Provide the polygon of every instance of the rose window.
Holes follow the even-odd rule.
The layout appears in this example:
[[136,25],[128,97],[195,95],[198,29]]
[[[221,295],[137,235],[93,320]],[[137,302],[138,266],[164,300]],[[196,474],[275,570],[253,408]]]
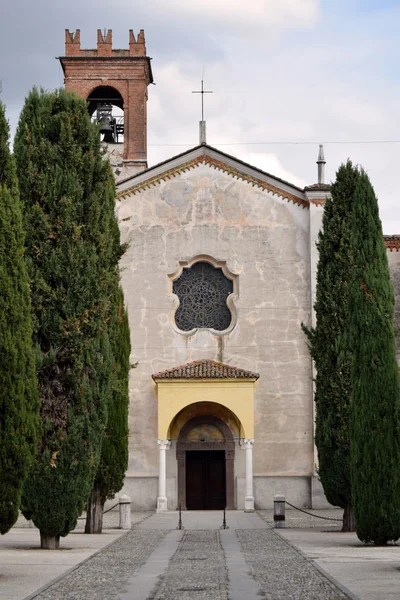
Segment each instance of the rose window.
[[175,315],[175,321],[178,328],[184,331],[189,331],[195,328],[210,328],[221,331],[226,329],[231,325],[232,315],[227,305],[227,298],[233,291],[233,282],[225,276],[220,268],[216,268],[206,262],[197,262],[190,268],[184,268],[180,277],[173,282],[173,293],[178,296],[180,303]]

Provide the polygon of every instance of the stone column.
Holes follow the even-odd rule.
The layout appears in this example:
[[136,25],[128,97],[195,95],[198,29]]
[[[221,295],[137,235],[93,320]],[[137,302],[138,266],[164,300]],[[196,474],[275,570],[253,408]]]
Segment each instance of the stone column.
[[168,440],[158,440],[159,450],[159,476],[158,489],[157,508],[157,512],[167,512],[166,482],[166,450],[170,448],[171,442]]
[[245,512],[250,512],[254,511],[253,479],[253,466],[252,451],[254,440],[252,439],[243,439],[243,443],[242,447],[246,450],[246,479],[245,502]]

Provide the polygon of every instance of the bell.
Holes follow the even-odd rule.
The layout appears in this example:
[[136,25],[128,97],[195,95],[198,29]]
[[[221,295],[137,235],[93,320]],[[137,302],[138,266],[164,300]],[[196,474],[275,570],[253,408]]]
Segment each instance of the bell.
[[100,133],[104,135],[103,141],[107,143],[115,143],[115,120],[112,115],[112,104],[98,104],[97,111],[96,119],[97,123],[100,127],[99,128]]

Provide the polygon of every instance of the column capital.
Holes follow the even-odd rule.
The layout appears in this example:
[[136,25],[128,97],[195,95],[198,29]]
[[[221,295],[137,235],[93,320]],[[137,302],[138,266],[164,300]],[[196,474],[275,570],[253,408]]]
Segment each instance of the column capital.
[[159,445],[161,451],[162,450],[169,450],[171,445],[171,441],[167,439],[168,440],[157,440],[157,444]]
[[251,449],[254,443],[254,439],[243,438],[241,442],[241,445],[242,449]]

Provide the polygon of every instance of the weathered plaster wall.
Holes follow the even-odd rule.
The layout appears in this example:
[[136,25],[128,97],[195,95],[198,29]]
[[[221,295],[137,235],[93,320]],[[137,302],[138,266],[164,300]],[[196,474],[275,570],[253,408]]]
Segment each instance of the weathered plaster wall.
[[390,250],[388,249],[387,253],[391,277],[392,282],[394,286],[396,302],[395,305],[395,317],[396,339],[396,350],[397,360],[400,365],[400,252],[395,250]]
[[[137,369],[132,370],[130,386],[130,456],[128,476],[152,476],[158,474],[157,421],[157,403],[150,374],[193,360],[205,358],[221,361],[260,373],[255,393],[255,423],[254,474],[260,476],[312,475],[314,465],[313,442],[313,416],[310,360],[300,322],[310,323],[310,246],[308,209],[261,190],[207,165],[200,166],[122,200],[119,209],[122,240],[131,244],[122,261],[122,279],[132,332],[132,361],[138,361]],[[202,253],[226,262],[229,269],[238,275],[237,324],[229,334],[220,337],[202,329],[190,337],[176,333],[172,325],[173,300],[169,293],[168,275],[177,270],[179,260],[189,260]]]
[[106,143],[102,142],[102,147],[105,156],[110,162],[114,175],[117,186],[118,183],[143,171],[146,167],[146,161],[124,160],[123,154],[124,152],[124,143]]

